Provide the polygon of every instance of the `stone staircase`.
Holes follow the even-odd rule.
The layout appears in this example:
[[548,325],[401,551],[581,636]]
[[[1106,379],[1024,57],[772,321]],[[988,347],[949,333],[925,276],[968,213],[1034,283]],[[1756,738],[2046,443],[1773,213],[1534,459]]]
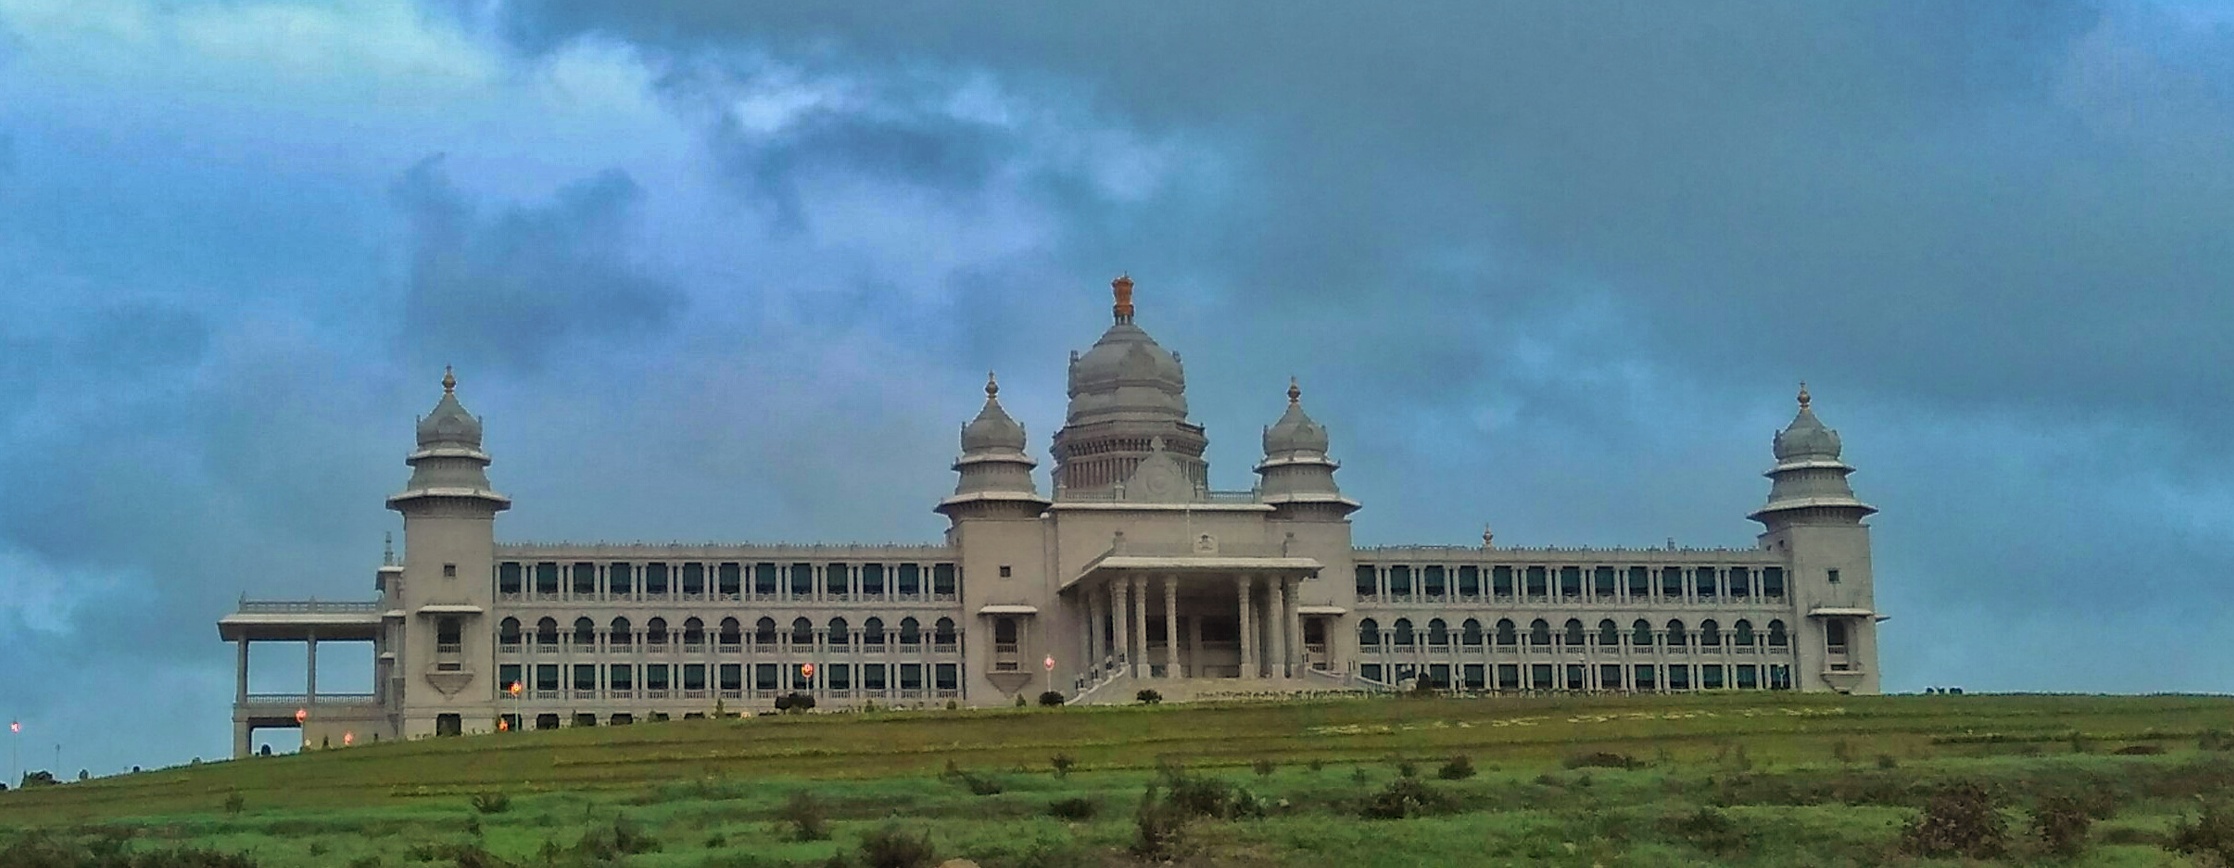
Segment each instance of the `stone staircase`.
[[1105,680],[1073,697],[1068,704],[1101,705],[1134,704],[1141,689],[1156,689],[1166,702],[1221,701],[1260,699],[1270,700],[1288,696],[1375,692],[1388,690],[1386,686],[1363,681],[1345,673],[1309,671],[1301,678],[1197,678],[1175,679],[1118,675]]

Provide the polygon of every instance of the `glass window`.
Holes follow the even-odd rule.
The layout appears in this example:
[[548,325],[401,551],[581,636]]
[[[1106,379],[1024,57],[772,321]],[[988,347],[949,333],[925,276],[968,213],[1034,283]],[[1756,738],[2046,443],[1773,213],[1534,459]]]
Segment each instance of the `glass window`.
[[1376,567],[1361,564],[1355,567],[1355,594],[1360,597],[1372,597],[1378,593]]
[[1512,568],[1508,566],[1497,566],[1492,568],[1492,593],[1497,596],[1508,597],[1515,594]]
[[1634,677],[1634,689],[1646,691],[1657,689],[1656,666],[1649,664],[1636,664],[1633,669]]
[[1668,688],[1672,690],[1686,690],[1690,688],[1689,665],[1670,665],[1667,672]]
[[764,597],[775,596],[779,593],[779,583],[778,568],[775,563],[755,563],[753,570],[753,594]]
[[500,692],[507,690],[513,684],[522,682],[522,674],[523,670],[521,664],[500,664],[497,687]]
[[1749,598],[1751,594],[1751,582],[1752,574],[1747,568],[1739,567],[1733,567],[1728,570],[1728,595],[1734,598]]
[[1785,594],[1784,570],[1779,567],[1767,567],[1762,570],[1762,596],[1781,599]]
[[535,672],[536,681],[535,690],[554,691],[559,689],[560,672],[558,664],[537,664]]
[[851,690],[851,668],[849,664],[836,663],[825,666],[826,679],[829,689],[839,691]]
[[1682,569],[1678,567],[1666,567],[1661,570],[1661,596],[1667,598],[1680,598],[1684,596],[1684,586]]
[[950,663],[938,663],[936,667],[936,686],[938,690],[947,691],[958,690],[958,664]]
[[1360,677],[1366,680],[1377,682],[1383,682],[1383,664],[1370,663],[1360,665]]
[[868,596],[881,596],[885,593],[884,588],[884,569],[882,564],[876,563],[866,563],[860,566],[860,581],[861,593]]
[[690,595],[699,595],[705,593],[705,567],[703,563],[693,562],[686,562],[681,569],[680,585],[682,593]]
[[647,690],[666,690],[670,687],[671,667],[667,664],[647,664],[644,671]]
[[630,664],[611,664],[608,668],[608,686],[614,690],[633,690],[633,673],[634,667]]
[[577,691],[594,691],[597,686],[597,666],[593,664],[576,664],[573,668],[573,688]]
[[904,663],[899,665],[899,687],[904,690],[920,690],[923,685],[922,665],[917,663]]
[[934,564],[933,569],[933,595],[955,595],[957,591],[957,572],[954,564]]
[[1701,689],[1718,690],[1724,688],[1724,667],[1720,665],[1709,665],[1701,666]]
[[1476,663],[1463,664],[1462,671],[1463,687],[1468,690],[1477,691],[1486,689],[1485,665]]
[[778,664],[772,663],[756,663],[754,667],[754,677],[755,691],[775,691],[780,689],[779,670]]
[[502,562],[498,568],[498,588],[501,593],[510,594],[517,594],[522,592],[522,565],[517,562]]
[[667,564],[659,562],[645,564],[643,576],[644,580],[644,592],[649,595],[662,596],[668,593],[669,573]]
[[861,667],[862,683],[863,689],[873,691],[881,691],[886,689],[886,678],[887,668],[886,664],[865,664]]
[[1651,591],[1650,570],[1645,567],[1630,567],[1627,573],[1627,592],[1630,597],[1637,598],[1644,598],[1649,596]]
[[896,580],[897,592],[904,596],[912,596],[921,594],[920,566],[916,564],[901,564],[898,568],[898,575]]
[[1460,566],[1457,571],[1457,593],[1464,597],[1478,597],[1481,592],[1480,575],[1478,567],[1472,566]]
[[1461,640],[1464,645],[1473,646],[1483,645],[1484,635],[1481,623],[1478,619],[1469,618],[1462,624]]
[[1547,568],[1540,566],[1527,567],[1525,574],[1526,580],[1525,594],[1532,597],[1543,597],[1549,595]]
[[1619,690],[1623,688],[1623,667],[1618,664],[1601,664],[1599,668],[1599,689],[1606,690]]
[[535,568],[535,593],[543,595],[556,595],[559,591],[559,572],[557,563],[538,563]]
[[1358,628],[1359,642],[1361,646],[1376,647],[1381,643],[1380,629],[1375,619],[1366,618],[1359,621]]
[[726,598],[739,597],[742,593],[742,565],[734,562],[724,562],[717,566],[717,592]]
[[828,593],[835,595],[849,595],[852,591],[851,570],[848,564],[842,563],[830,563],[825,566],[825,585]]
[[1737,689],[1750,690],[1759,688],[1758,667],[1754,665],[1737,665],[1735,682]]
[[1447,593],[1445,573],[1444,568],[1440,566],[1429,566],[1422,568],[1421,579],[1423,593],[1433,596],[1440,596]]
[[724,663],[719,665],[718,676],[718,688],[725,691],[738,691],[743,689],[742,663]]
[[596,591],[596,567],[594,563],[578,562],[571,566],[572,592],[576,595],[594,595]]
[[608,585],[610,593],[621,596],[633,594],[633,568],[629,563],[623,562],[609,563],[608,570]]
[[1564,597],[1575,597],[1582,595],[1582,587],[1581,568],[1570,566],[1561,568],[1559,572],[1559,594]]
[[1611,597],[1617,595],[1617,578],[1615,570],[1611,567],[1597,567],[1593,572],[1593,593],[1603,597]]
[[1695,570],[1693,584],[1696,595],[1701,598],[1713,598],[1719,594],[1717,569],[1709,567],[1703,567]]
[[683,665],[683,690],[706,690],[706,664],[692,663]]
[[808,563],[793,563],[789,569],[789,592],[791,596],[797,598],[813,596],[813,565]]
[[1406,595],[1411,593],[1411,571],[1408,566],[1400,565],[1393,565],[1388,568],[1388,584],[1391,595]]

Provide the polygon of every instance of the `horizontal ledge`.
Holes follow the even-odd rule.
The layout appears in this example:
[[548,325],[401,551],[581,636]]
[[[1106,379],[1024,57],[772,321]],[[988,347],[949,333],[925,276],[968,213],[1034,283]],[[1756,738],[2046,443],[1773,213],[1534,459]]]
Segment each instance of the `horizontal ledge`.
[[976,614],[983,615],[1036,615],[1039,611],[1037,607],[1029,605],[1013,604],[995,604],[981,607]]

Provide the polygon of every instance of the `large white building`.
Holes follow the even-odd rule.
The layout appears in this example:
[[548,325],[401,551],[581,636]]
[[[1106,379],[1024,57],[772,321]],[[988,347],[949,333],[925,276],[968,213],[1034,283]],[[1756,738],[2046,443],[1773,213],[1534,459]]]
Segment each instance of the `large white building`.
[[[990,380],[982,410],[962,429],[955,492],[932,507],[951,520],[943,542],[918,545],[592,545],[497,541],[496,516],[512,504],[489,483],[481,422],[460,404],[451,375],[434,410],[418,422],[409,482],[386,503],[404,516],[404,554],[376,571],[377,601],[246,602],[218,623],[221,638],[238,644],[235,753],[248,753],[252,728],[302,726],[306,746],[516,728],[592,725],[769,709],[781,695],[808,692],[822,709],[865,703],[1003,705],[1052,687],[1075,702],[1128,702],[1145,686],[1173,700],[1271,692],[1372,689],[1412,682],[1461,691],[1671,691],[1793,689],[1870,693],[1879,690],[1868,514],[1849,486],[1839,436],[1816,419],[1803,386],[1795,419],[1778,435],[1755,549],[1595,549],[1471,546],[1354,547],[1348,515],[1360,506],[1339,491],[1327,431],[1309,417],[1292,382],[1283,414],[1266,431],[1252,491],[1209,490],[1203,427],[1188,420],[1183,364],[1134,323],[1131,280],[1116,280],[1112,326],[1069,366],[1069,412],[1051,441],[1053,491],[1041,494],[1024,429],[1004,412]],[[260,696],[247,693],[250,642],[309,642],[312,663],[308,695]],[[319,640],[371,641],[376,657],[373,694],[319,694],[314,678]]]

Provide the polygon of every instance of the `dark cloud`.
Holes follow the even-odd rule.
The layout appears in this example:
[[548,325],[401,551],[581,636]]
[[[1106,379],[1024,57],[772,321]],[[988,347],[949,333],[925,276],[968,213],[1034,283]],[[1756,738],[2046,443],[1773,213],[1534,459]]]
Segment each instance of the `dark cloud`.
[[393,197],[410,222],[412,245],[403,327],[404,340],[418,358],[462,363],[488,362],[517,371],[537,371],[553,354],[607,346],[666,332],[686,305],[682,293],[629,256],[630,215],[642,192],[626,172],[611,170],[567,186],[546,207],[513,207],[485,217],[445,178],[439,155],[413,166],[394,186]]

